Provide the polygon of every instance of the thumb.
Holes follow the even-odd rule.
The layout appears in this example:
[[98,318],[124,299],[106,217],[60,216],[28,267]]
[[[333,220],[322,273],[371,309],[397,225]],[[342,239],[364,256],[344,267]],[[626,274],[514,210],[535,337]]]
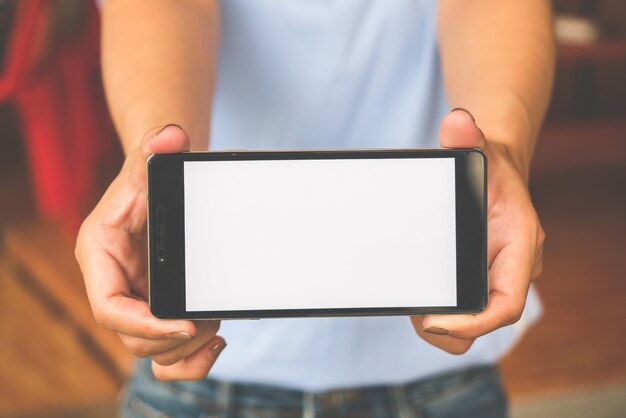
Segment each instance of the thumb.
[[444,148],[484,148],[485,144],[485,138],[483,133],[477,126],[474,118],[469,111],[461,108],[455,108],[441,121],[439,132],[439,139],[440,145]]
[[166,154],[187,151],[190,149],[190,140],[187,134],[180,126],[173,124],[169,124],[164,126],[153,128],[144,134],[141,147],[141,152],[145,160],[152,154],[159,153]]
[[166,154],[186,151],[190,149],[190,140],[187,134],[179,125],[172,124],[154,127],[146,132],[142,138],[140,147],[133,150],[127,157],[124,165],[122,178],[129,180],[133,184],[141,188],[145,188],[145,177],[146,173],[145,166],[147,160],[150,155],[157,153]]

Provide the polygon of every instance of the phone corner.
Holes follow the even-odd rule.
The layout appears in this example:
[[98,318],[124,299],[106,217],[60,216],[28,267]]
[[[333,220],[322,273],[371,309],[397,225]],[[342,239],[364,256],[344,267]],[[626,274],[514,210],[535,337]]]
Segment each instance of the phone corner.
[[153,163],[153,160],[159,155],[155,153],[153,153],[149,155],[146,160],[146,165],[149,166]]
[[469,148],[469,149],[471,152],[475,152],[481,156],[484,161],[485,161],[488,159],[486,153],[483,148],[477,147]]
[[488,304],[488,295],[485,295],[482,299],[476,311],[472,312],[478,314],[482,312],[487,308]]
[[149,306],[150,313],[156,318],[162,320],[169,319],[166,315],[163,315],[163,313],[158,311],[151,303]]

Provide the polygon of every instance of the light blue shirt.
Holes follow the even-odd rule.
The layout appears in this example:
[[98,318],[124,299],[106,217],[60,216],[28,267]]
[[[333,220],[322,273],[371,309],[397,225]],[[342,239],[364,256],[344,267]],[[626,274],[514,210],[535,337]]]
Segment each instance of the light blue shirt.
[[[427,0],[223,0],[221,4],[222,31],[216,91],[213,103],[211,149],[280,149],[437,147],[438,125],[449,109],[443,86],[436,43],[436,2]],[[531,289],[525,314],[519,324],[499,330],[479,339],[464,356],[453,356],[429,345],[418,337],[407,317],[322,318],[318,319],[266,319],[258,321],[223,321],[220,332],[229,343],[210,373],[211,377],[233,381],[266,383],[308,390],[321,390],[377,384],[401,383],[459,367],[494,362],[511,347],[520,331],[539,314],[539,302]]]

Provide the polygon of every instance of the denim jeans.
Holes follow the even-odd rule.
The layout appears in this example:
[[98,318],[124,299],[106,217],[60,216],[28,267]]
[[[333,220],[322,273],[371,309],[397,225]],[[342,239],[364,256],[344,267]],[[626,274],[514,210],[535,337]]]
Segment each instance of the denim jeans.
[[377,386],[321,392],[305,392],[265,385],[224,382],[209,379],[192,382],[163,382],[154,378],[148,360],[141,360],[137,366],[135,375],[128,382],[120,404],[120,413],[123,418],[163,418],[170,417],[193,418],[208,417],[223,418],[296,418],[331,417],[380,418],[387,417],[418,418],[478,417],[483,418],[507,417],[507,402],[497,368],[493,366],[480,366],[443,374],[401,385]]

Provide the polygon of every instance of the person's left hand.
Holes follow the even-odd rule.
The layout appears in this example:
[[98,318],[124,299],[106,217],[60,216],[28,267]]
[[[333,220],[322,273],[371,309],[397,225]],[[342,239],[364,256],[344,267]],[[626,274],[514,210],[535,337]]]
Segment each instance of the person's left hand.
[[463,354],[469,349],[476,338],[519,320],[523,311],[530,283],[540,274],[542,267],[543,244],[545,235],[531,201],[523,172],[515,164],[514,158],[505,144],[486,139],[469,113],[460,109],[451,112],[440,124],[439,142],[443,148],[482,148],[488,157],[488,205],[487,210],[488,238],[489,298],[486,310],[477,314],[411,316],[411,320],[419,336],[431,344],[453,354]]

